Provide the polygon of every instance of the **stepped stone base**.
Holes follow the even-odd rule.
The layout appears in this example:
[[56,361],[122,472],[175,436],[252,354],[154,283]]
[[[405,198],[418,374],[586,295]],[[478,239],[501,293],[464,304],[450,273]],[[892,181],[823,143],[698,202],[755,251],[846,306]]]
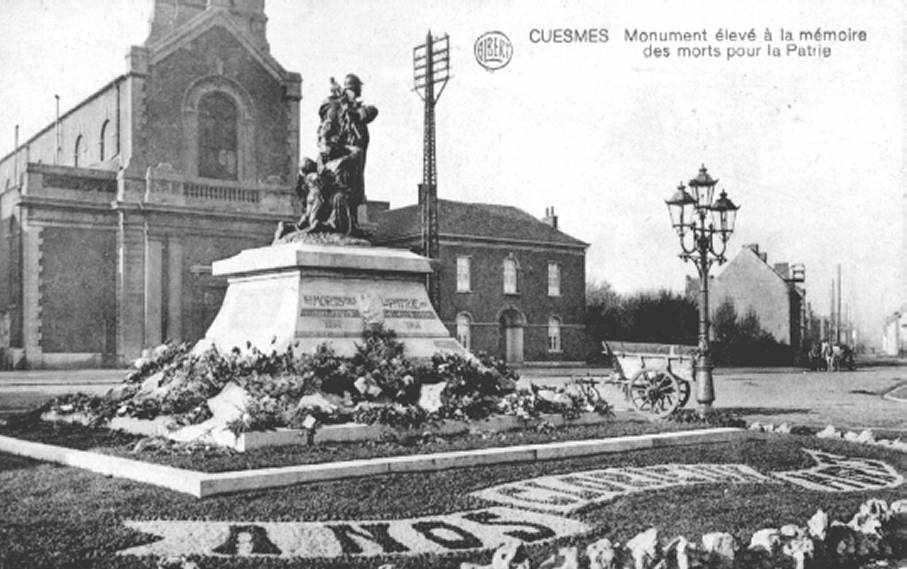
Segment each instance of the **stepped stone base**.
[[302,243],[288,243],[246,250],[233,257],[213,263],[212,274],[228,277],[229,286],[221,309],[198,348],[214,345],[221,350],[245,349],[250,345],[267,352],[274,350],[281,352],[291,345],[303,352],[311,352],[320,344],[328,342],[339,355],[352,356],[366,326],[380,323],[396,332],[406,348],[405,355],[411,358],[429,358],[437,352],[467,353],[449,333],[431,306],[425,287],[425,278],[432,270],[428,259],[404,250],[375,247],[349,247]]

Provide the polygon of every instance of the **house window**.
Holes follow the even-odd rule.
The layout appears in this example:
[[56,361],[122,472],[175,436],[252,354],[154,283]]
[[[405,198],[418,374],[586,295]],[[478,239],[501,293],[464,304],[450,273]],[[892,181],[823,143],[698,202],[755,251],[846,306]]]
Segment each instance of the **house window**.
[[503,265],[503,290],[504,294],[518,294],[518,265],[515,258],[514,259],[512,256],[505,258]]
[[470,292],[471,288],[470,258],[465,256],[458,256],[456,260],[457,277],[456,292]]
[[204,96],[199,103],[199,156],[198,173],[200,177],[237,180],[237,141],[238,109],[232,98],[223,92],[215,91]]
[[558,263],[548,262],[548,296],[556,297],[560,295],[560,269]]
[[79,167],[80,156],[82,151],[82,139],[83,139],[82,135],[78,135],[75,141],[74,149],[73,154],[73,167]]
[[561,352],[562,349],[561,344],[561,322],[559,318],[555,317],[550,317],[548,325],[548,350],[551,352]]
[[457,340],[465,349],[469,350],[471,347],[471,318],[466,313],[459,313],[456,318],[456,332]]

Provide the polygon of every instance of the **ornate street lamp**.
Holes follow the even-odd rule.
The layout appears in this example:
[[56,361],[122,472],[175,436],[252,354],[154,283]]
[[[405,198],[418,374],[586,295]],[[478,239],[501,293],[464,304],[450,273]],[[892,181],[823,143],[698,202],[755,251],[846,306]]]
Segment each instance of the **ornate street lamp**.
[[699,311],[698,351],[694,365],[694,373],[696,381],[697,399],[701,414],[709,411],[714,400],[714,391],[709,336],[710,321],[708,298],[709,269],[713,263],[724,264],[727,243],[734,228],[736,213],[739,208],[727,196],[726,192],[722,190],[718,199],[713,201],[714,188],[718,181],[710,176],[704,164],[695,178],[689,181],[689,193],[681,182],[673,195],[666,201],[671,219],[672,226],[679,236],[682,250],[679,258],[695,263],[699,274],[700,288]]

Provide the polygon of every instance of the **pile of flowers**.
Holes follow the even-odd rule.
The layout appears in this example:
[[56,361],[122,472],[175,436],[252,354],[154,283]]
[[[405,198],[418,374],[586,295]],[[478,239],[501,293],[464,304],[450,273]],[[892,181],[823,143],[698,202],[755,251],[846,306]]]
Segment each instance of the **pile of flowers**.
[[517,389],[518,375],[503,363],[486,355],[435,354],[429,362],[415,362],[405,358],[404,347],[393,331],[376,326],[365,331],[353,357],[339,357],[328,344],[321,344],[313,353],[300,353],[293,350],[266,353],[249,345],[246,350],[219,351],[215,348],[195,352],[189,344],[159,346],[135,362],[124,383],[100,398],[80,394],[68,395],[51,400],[45,408],[58,414],[82,413],[94,424],[103,424],[116,417],[152,418],[170,416],[172,429],[202,423],[212,417],[211,400],[231,384],[244,392],[244,412],[228,424],[235,433],[280,427],[311,429],[320,424],[355,422],[369,424],[379,423],[397,427],[415,427],[441,419],[475,420],[498,414],[532,418],[544,413],[559,413],[571,418],[586,410],[609,415],[610,407],[601,401],[589,402],[581,393],[539,388]]

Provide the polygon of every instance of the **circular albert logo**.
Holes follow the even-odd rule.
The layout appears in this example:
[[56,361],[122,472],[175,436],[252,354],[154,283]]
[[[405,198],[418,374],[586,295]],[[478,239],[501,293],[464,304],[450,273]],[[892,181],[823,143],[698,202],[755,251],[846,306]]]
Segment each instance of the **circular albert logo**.
[[511,60],[513,53],[513,45],[507,35],[500,31],[490,31],[484,33],[477,38],[474,47],[474,54],[477,62],[488,71],[494,71],[505,67]]

